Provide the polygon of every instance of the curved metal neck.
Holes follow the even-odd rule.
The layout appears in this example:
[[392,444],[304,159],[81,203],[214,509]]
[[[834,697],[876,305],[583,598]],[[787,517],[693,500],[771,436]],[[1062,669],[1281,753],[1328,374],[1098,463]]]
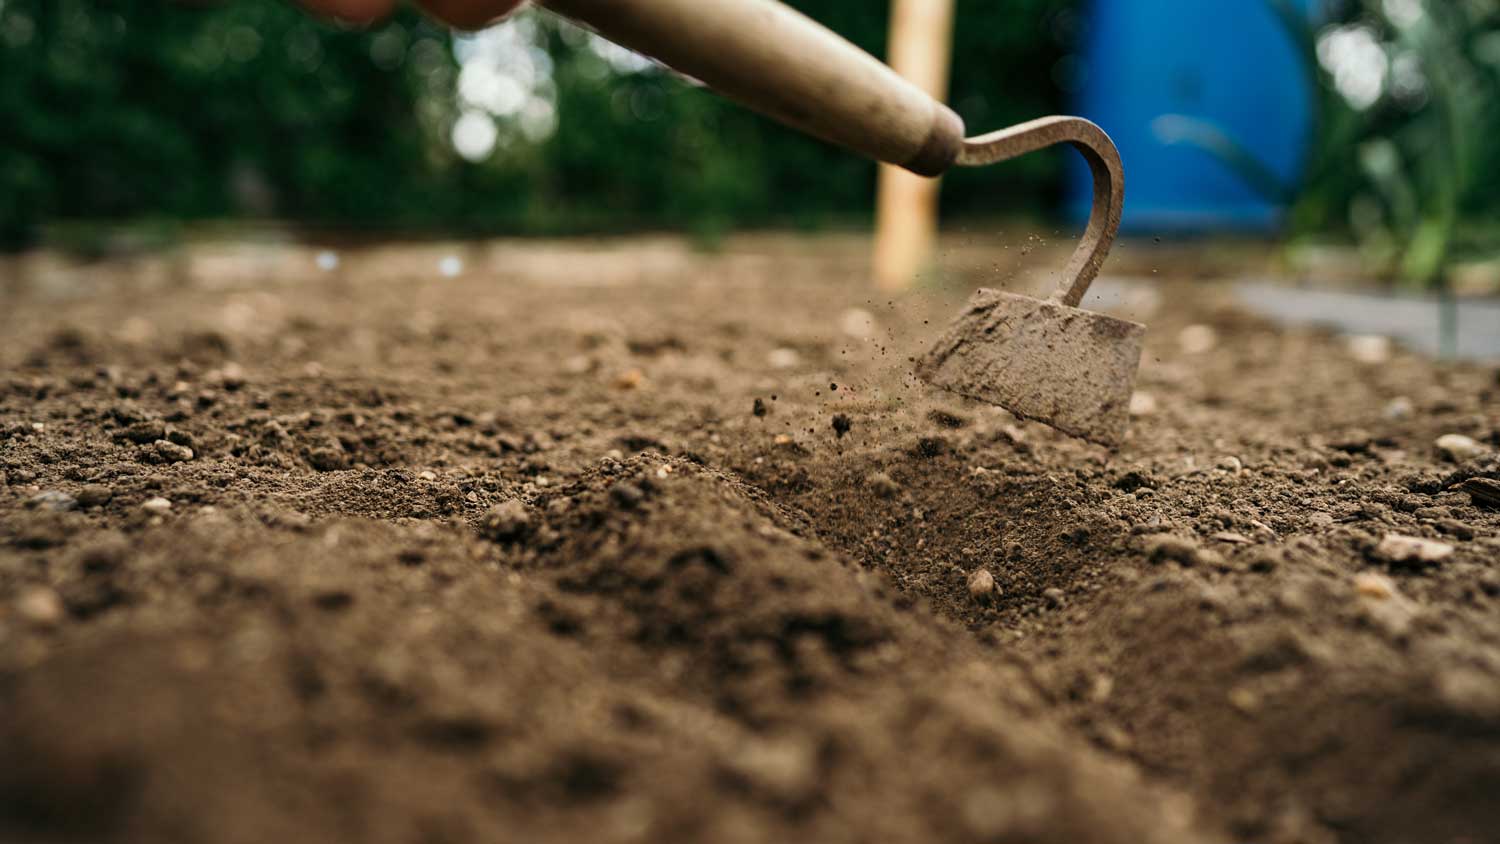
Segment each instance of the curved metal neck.
[[1013,158],[1059,143],[1070,143],[1081,153],[1090,167],[1093,183],[1092,205],[1087,227],[1067,264],[1057,289],[1050,298],[1066,306],[1077,307],[1107,256],[1119,227],[1123,205],[1124,182],[1122,165],[1117,148],[1105,132],[1092,122],[1079,117],[1051,116],[966,139],[956,162],[958,166],[981,166]]

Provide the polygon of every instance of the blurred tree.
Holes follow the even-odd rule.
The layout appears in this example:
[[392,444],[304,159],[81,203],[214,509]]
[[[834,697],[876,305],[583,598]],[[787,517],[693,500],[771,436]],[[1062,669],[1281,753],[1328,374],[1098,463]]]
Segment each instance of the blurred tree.
[[[312,20],[286,2],[162,3],[158,0],[0,0],[0,239],[18,246],[45,224],[103,220],[269,217],[335,225],[529,232],[684,226],[711,233],[732,226],[775,223],[811,226],[868,215],[873,191],[872,164],[774,125],[543,12],[529,12],[479,36],[455,36],[407,10],[371,31],[353,31]],[[976,132],[1060,110],[1062,95],[1054,77],[1078,23],[1069,0],[959,1],[952,102]],[[949,212],[983,214],[1045,207],[1054,202],[1060,168],[1057,158],[1042,156],[953,176],[943,199]],[[886,4],[799,0],[793,4],[877,55],[883,52]]]

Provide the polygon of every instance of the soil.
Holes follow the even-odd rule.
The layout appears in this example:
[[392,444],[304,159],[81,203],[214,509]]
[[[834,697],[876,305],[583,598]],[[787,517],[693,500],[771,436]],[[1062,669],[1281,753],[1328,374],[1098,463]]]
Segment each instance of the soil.
[[[1005,281],[1021,255],[978,256],[944,288],[872,300],[860,244],[746,241],[709,255],[664,242],[469,247],[459,278],[394,260],[392,249],[349,250],[338,270],[140,277],[68,296],[17,282],[6,288],[0,331],[0,841],[575,841],[1500,842],[1500,514],[1483,481],[1500,481],[1500,383],[1492,366],[1438,363],[1396,349],[1378,361],[1319,331],[1279,329],[1238,312],[1222,286],[1167,276],[1131,286],[1120,313],[1150,325],[1130,436],[1113,452],[916,383],[911,364],[976,283]],[[1430,543],[1381,545],[1389,533]],[[1044,248],[1023,261],[1062,264]]]

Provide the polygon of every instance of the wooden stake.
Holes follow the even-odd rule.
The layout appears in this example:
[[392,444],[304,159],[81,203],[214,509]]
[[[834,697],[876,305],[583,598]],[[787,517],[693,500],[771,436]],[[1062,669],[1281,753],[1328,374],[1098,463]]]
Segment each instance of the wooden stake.
[[[896,166],[881,164],[878,178],[873,270],[877,285],[886,291],[908,288],[931,259],[936,241],[939,179],[922,177]],[[946,97],[953,21],[953,0],[892,0],[889,36],[889,63],[895,71],[941,102]]]

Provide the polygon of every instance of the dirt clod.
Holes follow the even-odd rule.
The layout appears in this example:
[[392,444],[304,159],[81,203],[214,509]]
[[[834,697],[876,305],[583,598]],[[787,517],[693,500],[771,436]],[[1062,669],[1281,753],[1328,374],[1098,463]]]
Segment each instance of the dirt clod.
[[1500,481],[1490,478],[1475,477],[1466,479],[1456,487],[1461,491],[1467,493],[1475,506],[1493,509],[1500,509]]
[[166,439],[154,441],[149,448],[142,448],[143,459],[149,462],[168,463],[184,462],[193,459],[194,453],[192,449],[178,444]]
[[840,413],[832,417],[832,426],[837,438],[842,438],[853,428],[853,423],[848,415]]
[[519,499],[509,499],[492,507],[484,514],[481,524],[481,531],[486,538],[498,542],[515,542],[525,538],[534,530],[534,520],[529,508]]

